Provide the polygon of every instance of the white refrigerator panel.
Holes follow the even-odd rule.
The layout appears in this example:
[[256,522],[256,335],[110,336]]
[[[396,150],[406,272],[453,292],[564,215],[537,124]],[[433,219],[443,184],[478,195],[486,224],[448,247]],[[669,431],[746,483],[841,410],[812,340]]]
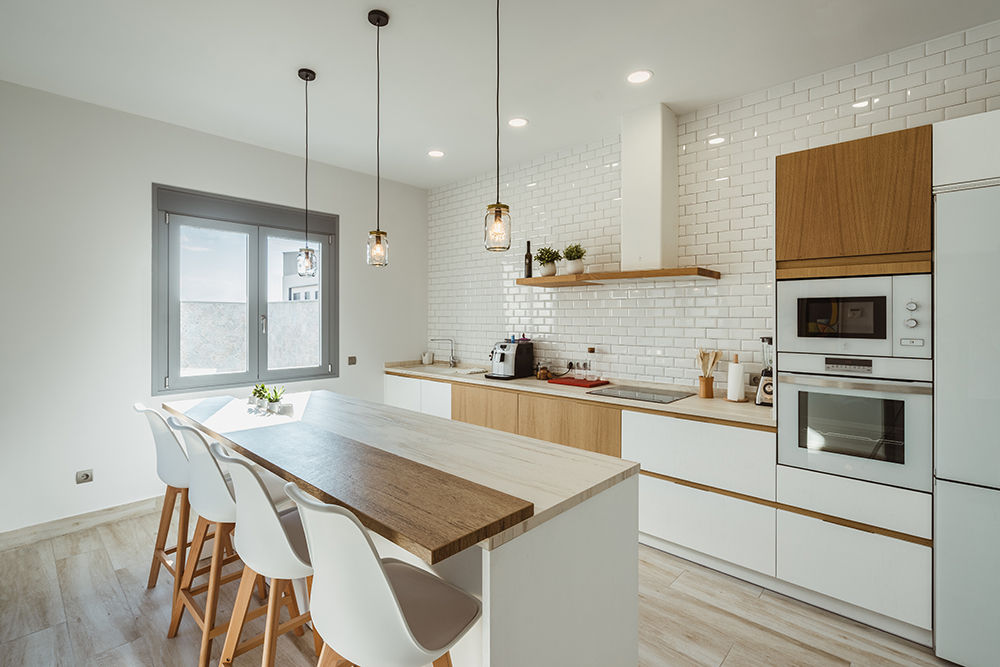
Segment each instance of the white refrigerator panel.
[[969,667],[996,665],[1000,654],[1000,577],[996,571],[1000,562],[1000,491],[938,480],[935,486],[935,533],[934,537],[935,601],[935,651],[938,656]]
[[996,178],[1000,177],[1000,152],[993,147],[1000,145],[1000,110],[934,123],[933,129],[933,186],[938,186]]
[[1000,339],[1000,186],[942,193],[936,196],[934,278],[935,458],[937,478],[1000,488]]

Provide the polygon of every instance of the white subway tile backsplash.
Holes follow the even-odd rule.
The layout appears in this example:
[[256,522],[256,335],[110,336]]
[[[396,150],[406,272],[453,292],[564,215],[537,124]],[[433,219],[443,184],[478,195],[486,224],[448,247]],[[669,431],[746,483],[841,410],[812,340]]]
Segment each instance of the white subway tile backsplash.
[[[758,337],[774,334],[774,157],[779,154],[1000,108],[1000,21],[722,101],[678,118],[679,218],[679,265],[705,265],[723,273],[719,283],[657,280],[547,290],[514,285],[523,270],[524,241],[531,239],[533,251],[546,244],[559,248],[578,240],[589,250],[585,259],[588,272],[620,269],[621,182],[620,147],[617,136],[554,152],[501,170],[502,200],[511,206],[514,234],[511,252],[495,255],[482,249],[482,219],[485,205],[496,197],[492,172],[429,191],[429,336],[455,338],[459,359],[483,365],[495,340],[522,332],[535,339],[538,361],[559,365],[586,357],[586,347],[596,346],[598,371],[612,377],[691,384],[699,373],[693,356],[698,346],[739,353],[746,362],[761,363]],[[720,147],[706,143],[712,133],[728,137]],[[717,382],[725,383],[725,366],[717,372]],[[869,100],[869,106],[855,109],[853,102]]]

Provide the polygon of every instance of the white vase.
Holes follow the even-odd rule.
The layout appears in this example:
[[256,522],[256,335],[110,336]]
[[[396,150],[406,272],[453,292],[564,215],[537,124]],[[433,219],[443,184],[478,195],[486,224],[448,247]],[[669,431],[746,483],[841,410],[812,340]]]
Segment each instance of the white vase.
[[267,399],[261,398],[256,398],[256,407],[263,410],[267,409],[268,402]]
[[576,259],[574,260],[567,260],[566,267],[566,274],[582,274],[584,271],[584,264],[582,259]]
[[556,274],[556,266],[554,262],[550,262],[548,263],[540,264],[540,269],[539,273],[541,277],[552,276]]
[[267,407],[267,411],[274,413],[281,413],[281,404],[280,400],[275,402],[268,402]]

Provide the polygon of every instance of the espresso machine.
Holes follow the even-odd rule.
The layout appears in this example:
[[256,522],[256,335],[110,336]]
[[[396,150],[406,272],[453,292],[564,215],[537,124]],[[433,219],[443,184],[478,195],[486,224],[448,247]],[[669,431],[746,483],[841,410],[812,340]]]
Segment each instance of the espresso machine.
[[534,356],[532,342],[518,342],[505,341],[496,343],[490,354],[491,364],[491,372],[484,376],[491,379],[509,380],[533,375]]

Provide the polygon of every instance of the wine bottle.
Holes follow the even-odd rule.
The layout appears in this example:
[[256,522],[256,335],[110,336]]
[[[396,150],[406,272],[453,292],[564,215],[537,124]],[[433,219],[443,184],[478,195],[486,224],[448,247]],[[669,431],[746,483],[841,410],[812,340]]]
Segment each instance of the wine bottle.
[[528,278],[532,277],[532,257],[530,249],[530,241],[527,241],[527,250],[524,259],[524,277]]

